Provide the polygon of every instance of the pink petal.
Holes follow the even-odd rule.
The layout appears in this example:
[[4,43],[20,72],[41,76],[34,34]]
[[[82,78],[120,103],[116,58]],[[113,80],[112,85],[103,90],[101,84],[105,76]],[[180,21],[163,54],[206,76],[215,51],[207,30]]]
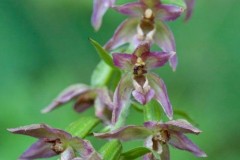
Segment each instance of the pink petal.
[[169,130],[171,130],[183,133],[192,133],[197,134],[202,133],[200,132],[202,131],[197,128],[193,126],[188,122],[186,120],[180,119],[178,120],[172,120],[167,122],[162,125],[166,126]]
[[[154,40],[157,45],[165,52],[170,52],[175,53],[176,51],[175,42],[174,37],[172,32],[164,23],[160,21],[156,21],[156,29],[157,27],[156,34],[154,36]],[[170,65],[175,71],[177,64],[176,55],[173,55],[170,59]]]
[[95,30],[99,30],[100,27],[102,23],[102,18],[105,13],[109,7],[111,7],[115,2],[115,0],[94,0],[93,8],[93,12],[91,20],[92,24],[95,29]]
[[193,11],[194,3],[195,5],[195,0],[185,0],[186,5],[187,7],[185,21],[189,20],[191,17]]
[[119,12],[126,15],[133,16],[138,16],[136,17],[142,16],[143,13],[142,13],[144,9],[144,5],[142,3],[136,2],[132,2],[134,3],[129,3],[119,6],[114,6],[113,8]]
[[162,66],[166,64],[170,58],[171,57],[175,54],[172,53],[164,52],[150,52],[146,57],[145,64],[146,62],[146,67],[148,70],[151,69],[157,68]]
[[113,106],[114,104],[112,119],[112,124],[116,124],[119,119],[122,113],[122,111],[129,107],[130,103],[130,99],[132,90],[133,90],[132,81],[131,75],[124,75],[121,79],[114,93],[113,100]]
[[117,139],[125,141],[136,139],[144,139],[152,134],[152,131],[144,127],[138,126],[129,125],[107,133],[94,133],[94,136],[99,138],[108,139]]
[[170,120],[171,118],[172,120],[173,113],[172,106],[168,97],[167,91],[166,87],[164,83],[159,77],[154,74],[151,73],[147,75],[149,82],[150,85],[155,92],[155,99],[161,104],[164,111]]
[[47,158],[57,155],[51,148],[51,145],[53,144],[47,143],[43,140],[45,139],[41,139],[35,143],[31,146],[21,155],[20,159],[32,159],[43,158]]
[[70,86],[60,93],[58,97],[48,106],[44,109],[43,108],[42,113],[46,113],[52,111],[54,109],[55,109],[61,105],[68,102],[73,99],[82,94],[86,92],[91,89],[86,85],[82,84],[75,84],[77,85],[72,85]]
[[120,46],[127,43],[132,43],[134,35],[137,33],[137,25],[138,27],[139,19],[137,18],[129,18],[121,23],[117,29],[116,29],[114,34],[112,38],[105,44],[105,49],[109,51],[115,49]]
[[184,150],[191,152],[195,155],[199,157],[207,157],[206,153],[205,153],[201,150],[185,136],[185,135],[178,132],[174,133],[172,133],[171,136],[171,140],[170,138],[169,144],[170,144],[175,147],[179,149]]
[[182,13],[184,11],[183,8],[173,5],[163,4],[159,4],[155,7],[156,13],[157,11],[156,18],[159,18],[160,20],[167,21],[171,21],[177,19]]
[[113,57],[114,65],[119,68],[122,69],[131,70],[133,65],[134,65],[135,62],[137,57],[136,56],[132,54],[120,53],[113,53]]

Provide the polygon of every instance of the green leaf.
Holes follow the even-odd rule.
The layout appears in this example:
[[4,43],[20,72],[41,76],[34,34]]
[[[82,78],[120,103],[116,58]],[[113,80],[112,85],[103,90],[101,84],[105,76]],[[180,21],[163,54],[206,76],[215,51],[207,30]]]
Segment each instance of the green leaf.
[[113,62],[113,60],[109,53],[97,42],[94,40],[90,38],[89,39],[91,43],[95,48],[97,52],[103,61],[111,67],[114,68],[116,68]]
[[185,0],[161,0],[162,3],[165,4],[175,5],[184,8],[182,9],[186,9],[186,5]]
[[138,147],[136,148],[135,148],[126,152],[121,154],[120,160],[130,160],[130,159],[132,160],[142,156],[150,152],[151,152],[151,150],[145,147]]
[[100,62],[97,66],[93,72],[91,79],[91,86],[96,87],[101,87],[106,86],[106,85],[109,81],[113,72],[113,68],[112,68],[103,61],[100,61]]
[[83,138],[87,136],[96,125],[100,123],[100,120],[99,119],[95,117],[85,116],[86,117],[81,117],[80,119],[76,121],[71,123],[66,129],[66,131],[70,133],[74,136],[77,136]]
[[155,100],[152,100],[149,102],[144,106],[143,105],[144,111],[144,120],[147,121],[160,121],[161,119],[161,107],[159,103]]
[[102,147],[100,148],[99,152],[102,156],[104,160],[118,160],[121,154],[122,150],[122,145],[120,141],[118,140],[111,140],[111,141],[107,143]]

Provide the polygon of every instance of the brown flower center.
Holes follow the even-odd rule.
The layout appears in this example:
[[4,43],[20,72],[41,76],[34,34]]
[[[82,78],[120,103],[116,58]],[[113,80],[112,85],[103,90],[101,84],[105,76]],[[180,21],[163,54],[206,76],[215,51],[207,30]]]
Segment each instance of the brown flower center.
[[146,73],[147,73],[147,71],[145,67],[145,62],[143,62],[142,58],[139,57],[138,56],[137,61],[134,66],[133,71],[134,76],[141,76]]
[[45,142],[52,144],[51,147],[52,150],[57,154],[61,154],[65,149],[64,145],[63,144],[59,138],[53,140],[47,139],[46,138]]
[[164,129],[160,130],[159,129],[159,133],[158,131],[154,136],[152,140],[156,142],[159,142],[164,144],[168,142],[170,138],[170,135],[168,131]]

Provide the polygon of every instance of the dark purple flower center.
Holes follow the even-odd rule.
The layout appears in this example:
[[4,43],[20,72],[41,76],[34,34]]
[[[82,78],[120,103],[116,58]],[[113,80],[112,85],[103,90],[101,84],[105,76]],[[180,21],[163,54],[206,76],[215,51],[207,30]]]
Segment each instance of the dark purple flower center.
[[57,154],[61,154],[65,149],[64,145],[63,144],[59,138],[53,140],[47,139],[46,138],[45,142],[52,144],[51,147],[52,150]]

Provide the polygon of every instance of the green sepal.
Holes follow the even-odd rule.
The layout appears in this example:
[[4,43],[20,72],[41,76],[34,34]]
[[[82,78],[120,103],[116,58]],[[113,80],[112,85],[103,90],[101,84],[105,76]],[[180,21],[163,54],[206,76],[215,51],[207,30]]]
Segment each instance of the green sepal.
[[160,121],[161,119],[161,108],[162,108],[159,103],[155,100],[152,100],[149,102],[144,106],[143,105],[144,115],[144,121]]
[[109,53],[97,42],[94,40],[90,38],[89,39],[91,43],[95,48],[98,54],[104,62],[110,66],[111,67],[116,69],[115,64],[114,66],[113,60]]
[[100,61],[99,64],[98,64],[93,72],[91,79],[91,86],[94,87],[101,87],[106,86],[106,85],[109,81],[114,70],[108,65],[103,61]]
[[151,152],[151,150],[145,147],[139,147],[135,148],[121,154],[120,160],[132,160],[142,156],[150,152]]
[[108,142],[105,145],[100,148],[99,152],[102,156],[103,160],[118,160],[120,157],[122,150],[122,145],[120,141],[118,140],[112,140]]
[[175,5],[181,7],[185,10],[186,9],[186,5],[185,0],[161,0],[162,3],[165,4]]
[[100,120],[97,118],[95,117],[85,116],[80,118],[76,121],[71,123],[66,129],[66,131],[70,133],[74,136],[79,136],[77,137],[83,138],[87,136],[92,130],[94,127],[100,123]]

